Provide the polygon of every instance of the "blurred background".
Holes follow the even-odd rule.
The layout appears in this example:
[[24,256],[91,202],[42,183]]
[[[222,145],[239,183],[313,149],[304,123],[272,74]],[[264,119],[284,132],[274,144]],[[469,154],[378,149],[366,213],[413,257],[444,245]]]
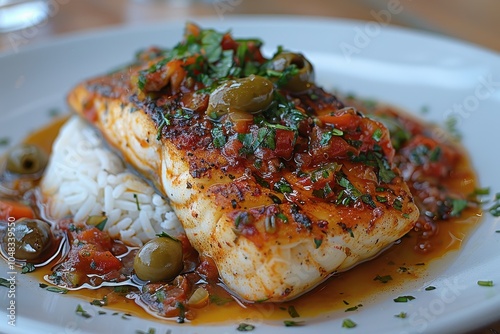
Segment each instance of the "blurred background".
[[[309,0],[305,1],[275,0],[44,0],[0,0],[0,51],[16,52],[26,46],[43,42],[55,37],[76,32],[86,31],[127,24],[137,25],[172,19],[190,19],[198,17],[213,17],[222,20],[232,15],[301,15],[374,21],[382,24],[401,26],[459,39],[500,53],[500,0],[439,0],[427,1],[405,0]],[[484,328],[473,334],[500,334],[500,322],[493,324],[485,324]],[[500,318],[500,310],[491,310],[499,313]]]
[[[303,15],[376,21],[386,24],[408,27],[461,39],[500,52],[500,39],[498,35],[500,28],[500,0],[442,0],[424,1],[402,0],[318,0],[296,1],[274,0],[56,0],[36,1],[32,0],[31,12],[20,13],[12,10],[0,9],[0,35],[0,51],[21,47],[25,45],[43,41],[54,36],[73,32],[123,24],[138,24],[175,18],[203,16],[215,16],[222,20],[229,15],[267,14],[280,15]],[[10,2],[26,5],[27,0],[0,0],[0,8]],[[396,9],[390,17],[384,15],[391,8]],[[18,27],[16,31],[5,31]]]

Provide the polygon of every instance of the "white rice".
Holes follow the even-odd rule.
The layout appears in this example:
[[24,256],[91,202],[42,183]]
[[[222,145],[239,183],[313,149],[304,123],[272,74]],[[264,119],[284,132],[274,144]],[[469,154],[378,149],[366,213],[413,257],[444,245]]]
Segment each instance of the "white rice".
[[119,239],[130,246],[139,246],[146,242],[162,231],[175,235],[181,232],[182,228],[176,216],[166,200],[156,193],[152,187],[136,175],[128,171],[119,157],[105,147],[101,139],[90,126],[78,117],[74,116],[63,126],[53,146],[50,160],[41,183],[42,194],[47,203],[47,214],[50,218],[57,219],[72,216],[76,222],[83,221],[90,215],[99,215],[104,212],[108,219],[105,228],[113,238]]

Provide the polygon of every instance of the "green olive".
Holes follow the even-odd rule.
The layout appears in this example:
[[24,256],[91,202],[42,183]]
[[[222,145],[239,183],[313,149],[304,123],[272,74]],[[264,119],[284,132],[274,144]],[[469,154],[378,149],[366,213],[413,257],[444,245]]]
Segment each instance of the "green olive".
[[298,70],[298,73],[290,77],[282,87],[296,93],[302,93],[308,91],[314,84],[315,76],[312,64],[301,54],[286,52],[281,52],[272,59],[270,63],[270,68],[275,71],[282,72],[288,67],[294,64]]
[[24,175],[29,174],[35,174],[40,172],[44,170],[47,164],[48,159],[47,154],[35,145],[29,144],[20,144],[12,149],[9,153],[7,159],[6,170],[11,173]]
[[243,112],[251,114],[255,114],[266,110],[271,104],[273,100],[273,94],[274,90],[273,83],[269,80],[261,76],[251,75],[248,77],[238,79],[230,80],[218,87],[211,93],[207,110],[207,115],[212,118],[217,118],[225,114],[232,112]]
[[183,269],[183,255],[181,242],[170,237],[165,237],[161,236],[151,240],[141,247],[134,257],[134,271],[138,278],[145,281],[153,281],[170,280],[176,277]]
[[32,260],[38,258],[49,246],[51,242],[51,233],[49,225],[47,223],[37,219],[30,219],[27,218],[18,220],[15,224],[13,231],[5,234],[4,240],[4,244],[9,246],[13,243],[15,247],[14,258],[22,260]]

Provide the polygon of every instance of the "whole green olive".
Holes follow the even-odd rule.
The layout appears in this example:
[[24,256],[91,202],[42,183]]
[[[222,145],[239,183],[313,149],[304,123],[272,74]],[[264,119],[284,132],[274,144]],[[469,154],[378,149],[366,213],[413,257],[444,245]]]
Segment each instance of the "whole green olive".
[[209,117],[213,118],[217,118],[225,114],[232,112],[242,112],[254,114],[264,111],[270,106],[273,100],[273,94],[274,90],[273,83],[269,80],[261,76],[253,75],[248,76],[248,77],[230,80],[215,89],[210,95],[208,107],[206,112]]
[[13,231],[8,231],[4,237],[4,245],[9,245],[14,244],[15,248],[14,257],[20,260],[32,260],[37,258],[48,248],[52,241],[50,228],[47,223],[37,219],[31,219],[25,218],[19,220],[15,223]]
[[47,165],[48,159],[47,154],[38,147],[38,146],[30,144],[20,144],[10,150],[7,158],[6,169],[10,173],[27,175],[25,174],[35,174],[43,171]]
[[134,271],[138,278],[145,281],[151,281],[170,280],[176,277],[183,269],[183,254],[181,242],[173,238],[161,236],[151,240],[142,246],[136,254],[134,260]]
[[312,64],[301,54],[289,52],[281,52],[272,59],[270,63],[270,69],[280,72],[284,72],[285,69],[293,65],[298,69],[298,73],[287,78],[282,87],[296,93],[302,93],[308,91],[314,84],[315,75]]

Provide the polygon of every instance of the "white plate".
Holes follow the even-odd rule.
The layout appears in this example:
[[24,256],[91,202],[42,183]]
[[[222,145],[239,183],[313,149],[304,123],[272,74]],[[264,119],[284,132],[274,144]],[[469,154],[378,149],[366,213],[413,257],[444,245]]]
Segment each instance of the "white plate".
[[[319,82],[327,87],[389,102],[417,114],[424,105],[430,108],[426,118],[442,123],[451,113],[459,120],[459,131],[464,134],[463,142],[470,151],[482,185],[492,187],[493,192],[500,191],[498,145],[500,141],[500,56],[467,44],[405,30],[383,27],[374,21],[370,23],[312,18],[262,17],[234,17],[223,19],[197,19],[202,26],[225,30],[229,28],[239,37],[259,37],[265,41],[265,51],[272,52],[278,44],[304,53],[314,64]],[[258,323],[254,333],[319,333],[323,332],[374,333],[458,333],[498,320],[500,307],[500,232],[500,221],[487,215],[480,225],[468,239],[456,258],[434,262],[440,271],[395,293],[417,296],[411,303],[398,304],[389,299],[378,298],[366,302],[361,310],[347,315],[359,325],[351,330],[340,327],[346,314],[338,312],[308,320],[304,328],[285,328],[281,322],[270,324]],[[56,108],[65,111],[65,95],[73,85],[85,78],[106,72],[131,60],[135,51],[153,44],[170,48],[180,39],[183,29],[182,21],[143,27],[128,27],[70,36],[14,53],[0,56],[0,137],[10,137],[12,144],[19,141],[30,131],[48,122],[51,118],[49,110]],[[202,327],[148,321],[137,318],[125,320],[107,315],[85,319],[76,315],[75,310],[81,300],[44,291],[38,287],[38,281],[29,275],[17,274],[16,299],[16,328],[7,324],[8,289],[0,287],[0,330],[6,333],[36,332],[45,333],[130,333],[155,327],[157,333],[165,333],[170,327],[173,333],[236,333],[237,322]],[[497,284],[492,287],[479,287],[477,280],[492,280]],[[6,277],[9,270],[2,260],[0,276]],[[430,283],[440,288],[430,292],[422,289]],[[400,319],[393,316],[402,311],[408,312],[408,318]],[[93,313],[98,311],[86,303],[86,309]]]

